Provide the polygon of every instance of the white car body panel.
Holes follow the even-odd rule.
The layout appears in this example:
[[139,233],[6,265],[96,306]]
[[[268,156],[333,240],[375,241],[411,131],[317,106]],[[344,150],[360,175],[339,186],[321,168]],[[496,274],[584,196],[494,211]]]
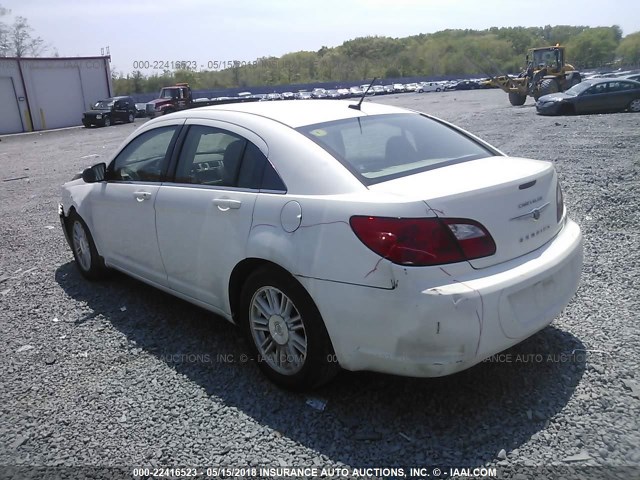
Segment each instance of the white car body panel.
[[124,183],[104,183],[96,186],[91,193],[91,208],[93,212],[93,230],[96,243],[100,245],[106,263],[162,285],[166,285],[166,275],[158,246],[154,205],[160,184]]
[[161,187],[155,204],[158,242],[170,288],[229,313],[225,307],[226,292],[229,278],[233,269],[245,256],[247,238],[251,229],[253,210],[257,192],[246,192],[187,185],[174,185],[168,184]]
[[[553,165],[548,162],[510,157],[495,156],[451,165],[371,186],[372,191],[392,193],[408,197],[419,196],[440,216],[454,218],[470,218],[478,221],[489,230],[496,243],[497,251],[495,255],[470,261],[474,267],[481,268],[517,257],[540,247],[556,234],[561,226],[557,221],[555,200],[557,177]],[[539,208],[540,217],[535,221],[525,214]],[[533,185],[525,189],[519,187],[535,181]]]
[[[294,275],[313,298],[322,316],[340,364],[349,370],[370,370],[416,376],[442,376],[467,368],[513,345],[548,325],[569,301],[578,287],[582,261],[582,238],[579,227],[565,216],[557,222],[555,190],[558,178],[550,162],[498,156],[466,161],[367,186],[319,145],[292,129],[298,127],[344,118],[401,113],[407,110],[366,102],[360,110],[347,107],[354,101],[309,100],[305,102],[285,101],[221,105],[180,112],[149,121],[127,139],[113,157],[138,134],[163,125],[194,124],[216,126],[244,136],[262,151],[286,185],[286,193],[235,188],[171,183],[103,182],[88,184],[76,179],[63,187],[62,205],[65,216],[73,208],[86,222],[107,265],[234,321],[228,289],[233,268],[247,258],[272,262]],[[475,219],[484,225],[497,243],[495,256],[432,267],[403,267],[379,256],[360,242],[348,222],[353,215],[418,218],[442,216]],[[520,243],[527,233],[547,224],[552,226]],[[538,218],[528,217],[530,210],[548,202]],[[518,187],[534,180],[535,184],[523,190]]]
[[463,370],[521,341],[550,324],[572,298],[578,286],[582,265],[582,238],[579,227],[569,220],[559,236],[538,250],[513,260],[479,271],[460,264],[424,268],[393,266],[397,287],[393,290],[371,290],[365,287],[303,278],[301,282],[316,301],[332,339],[337,358],[343,367],[350,370],[368,370],[420,377],[443,376]]

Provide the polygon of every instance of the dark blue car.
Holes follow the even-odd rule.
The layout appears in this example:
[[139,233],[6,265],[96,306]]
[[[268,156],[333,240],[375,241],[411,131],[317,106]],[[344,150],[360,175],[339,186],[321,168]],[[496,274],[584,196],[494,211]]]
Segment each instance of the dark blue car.
[[561,115],[591,113],[600,113],[624,111],[640,112],[640,82],[625,79],[600,78],[583,81],[564,92],[551,94],[540,97],[536,103],[537,113],[545,115]]

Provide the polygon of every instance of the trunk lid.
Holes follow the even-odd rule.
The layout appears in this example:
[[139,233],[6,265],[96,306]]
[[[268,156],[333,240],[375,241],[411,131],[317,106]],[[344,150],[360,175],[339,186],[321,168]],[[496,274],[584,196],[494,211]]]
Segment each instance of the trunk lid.
[[481,223],[491,234],[496,244],[496,254],[470,261],[473,268],[483,268],[516,258],[537,249],[554,237],[561,228],[561,224],[557,220],[556,193],[557,176],[553,164],[549,162],[513,157],[495,156],[451,165],[373,185],[371,190],[421,199],[426,203],[430,211],[440,217],[472,219]]

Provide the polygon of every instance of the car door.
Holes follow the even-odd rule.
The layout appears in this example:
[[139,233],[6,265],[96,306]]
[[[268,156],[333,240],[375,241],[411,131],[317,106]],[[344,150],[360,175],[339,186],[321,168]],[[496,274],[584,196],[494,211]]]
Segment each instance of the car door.
[[187,122],[188,130],[184,138],[172,182],[163,183],[156,200],[156,219],[159,247],[166,270],[170,288],[207,305],[223,313],[228,313],[226,293],[231,272],[237,263],[245,258],[246,243],[251,229],[254,206],[258,189],[239,180],[240,166],[248,153],[257,150],[266,153],[267,147],[264,141],[254,133],[237,126],[218,121],[199,120]]
[[120,151],[107,168],[106,181],[101,183],[91,196],[91,206],[94,236],[106,263],[141,279],[160,285],[166,285],[166,277],[157,242],[155,212],[154,203],[163,178],[167,170],[170,156],[183,120],[178,123],[169,124],[165,123],[145,131],[133,139]]
[[117,121],[121,122],[126,120],[126,109],[124,106],[124,101],[120,99],[115,101],[112,110],[112,123]]
[[607,90],[607,83],[597,83],[586,90],[582,93],[575,103],[575,107],[576,113],[593,113],[607,110],[608,102],[609,102]]
[[633,98],[632,91],[633,85],[628,82],[622,81],[615,81],[613,82],[609,82],[608,87],[611,97],[610,105],[612,110],[619,111],[626,109]]

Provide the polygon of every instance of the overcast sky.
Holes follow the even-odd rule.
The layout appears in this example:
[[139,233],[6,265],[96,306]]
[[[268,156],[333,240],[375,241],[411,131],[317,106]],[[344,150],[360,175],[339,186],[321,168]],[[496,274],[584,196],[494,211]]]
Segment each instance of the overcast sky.
[[[195,61],[199,67],[210,63],[236,60],[251,61],[264,56],[279,56],[289,52],[337,46],[352,38],[369,35],[400,37],[448,29],[485,29],[490,27],[559,25],[620,26],[625,35],[640,30],[640,0],[589,0],[573,1],[551,0],[328,0],[319,1],[290,0],[107,0],[0,0],[0,5],[12,10],[12,16],[20,15],[27,18],[36,35],[40,36],[62,56],[100,56],[101,48],[109,46],[114,69],[128,73],[134,70],[134,61]],[[147,75],[154,70],[143,70]],[[12,21],[5,16],[2,21]]]

